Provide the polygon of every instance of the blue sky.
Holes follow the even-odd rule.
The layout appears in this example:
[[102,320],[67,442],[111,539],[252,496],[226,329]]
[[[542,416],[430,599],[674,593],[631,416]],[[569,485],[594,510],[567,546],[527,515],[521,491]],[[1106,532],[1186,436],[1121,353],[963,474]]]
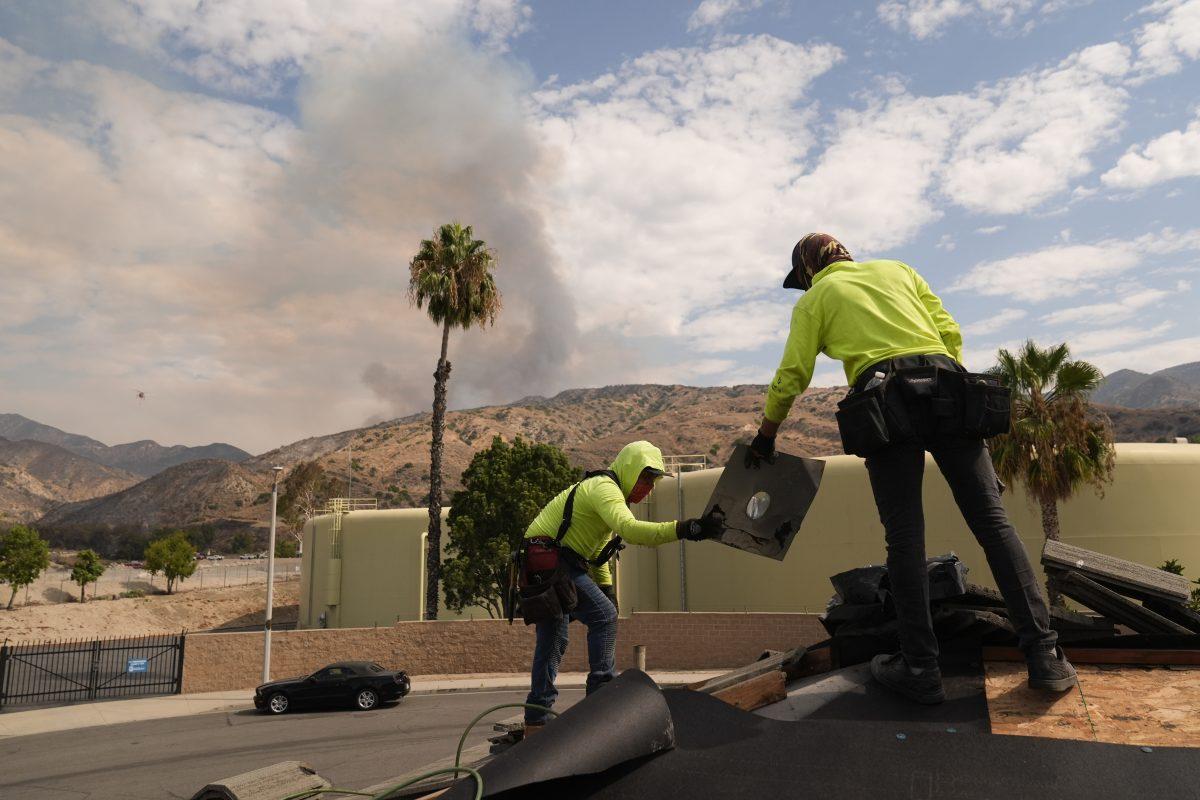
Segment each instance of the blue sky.
[[[643,382],[719,384],[768,381],[781,351],[793,294],[779,288],[793,241],[812,229],[837,234],[859,258],[899,257],[923,273],[965,329],[967,366],[984,368],[1001,345],[1063,341],[1104,369],[1153,370],[1200,358],[1196,273],[1200,270],[1197,180],[1200,175],[1200,0],[1160,0],[1143,5],[1067,0],[887,0],[867,3],[730,0],[649,3],[462,0],[194,4],[175,0],[0,2],[0,355],[0,408],[113,442],[146,437],[189,443],[225,440],[253,450],[427,408],[438,331],[405,300],[406,262],[439,222],[460,218],[497,249],[505,308],[495,329],[453,338],[452,402],[459,408],[582,386]],[[839,365],[822,361],[815,382],[841,384]]]

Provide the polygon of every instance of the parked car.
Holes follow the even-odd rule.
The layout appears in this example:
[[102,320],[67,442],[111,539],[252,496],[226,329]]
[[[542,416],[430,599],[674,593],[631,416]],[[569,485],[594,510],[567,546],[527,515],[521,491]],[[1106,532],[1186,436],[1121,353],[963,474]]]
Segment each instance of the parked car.
[[220,554],[213,554],[208,556],[208,560],[213,561],[217,561],[224,560],[224,556]]
[[239,560],[251,560],[255,557],[251,554],[242,554],[239,556]]
[[333,706],[343,705],[362,710],[374,709],[381,703],[399,699],[407,695],[411,689],[411,682],[406,672],[388,670],[375,662],[355,661],[331,664],[307,676],[269,682],[256,687],[254,701],[256,708],[267,713],[280,714],[302,707]]
[[203,553],[197,552],[194,556],[196,560],[206,560],[207,556]]

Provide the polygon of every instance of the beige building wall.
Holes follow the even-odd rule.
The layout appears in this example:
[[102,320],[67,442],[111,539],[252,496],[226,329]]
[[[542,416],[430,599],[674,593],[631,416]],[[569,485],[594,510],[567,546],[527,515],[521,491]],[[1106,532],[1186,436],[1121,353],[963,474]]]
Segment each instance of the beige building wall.
[[[715,543],[674,543],[653,549],[629,546],[622,555],[616,574],[622,617],[637,611],[683,611],[705,611],[820,612],[832,593],[828,576],[857,566],[883,562],[886,556],[883,536],[862,459],[846,456],[828,457],[820,491],[784,562],[755,556]],[[1118,444],[1116,476],[1101,499],[1087,488],[1059,508],[1064,541],[1154,566],[1169,558],[1180,559],[1192,577],[1200,576],[1200,519],[1194,511],[1193,497],[1200,489],[1200,446],[1177,444]],[[300,626],[319,627],[318,615],[325,610],[329,627],[389,625],[400,619],[420,619],[423,538],[428,518],[424,510],[352,511],[343,520],[342,559],[333,559],[329,538],[333,517],[319,517],[306,526]],[[948,488],[931,458],[927,458],[923,496],[928,554],[956,552],[971,570],[970,580],[994,586],[981,551],[962,520]],[[1035,566],[1039,562],[1042,537],[1039,512],[1019,489],[1005,494],[1005,504]],[[721,472],[715,469],[682,475],[684,516],[700,515]],[[675,479],[663,479],[649,500],[634,508],[639,517],[658,520],[675,519],[678,501]],[[485,611],[460,616],[486,617]],[[441,618],[460,617],[439,611]]]

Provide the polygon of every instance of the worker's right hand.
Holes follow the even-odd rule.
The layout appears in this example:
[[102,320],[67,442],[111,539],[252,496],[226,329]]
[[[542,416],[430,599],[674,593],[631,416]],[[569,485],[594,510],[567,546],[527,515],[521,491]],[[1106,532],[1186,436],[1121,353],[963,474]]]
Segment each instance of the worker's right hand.
[[677,538],[693,541],[703,541],[709,539],[720,539],[725,529],[725,516],[717,507],[703,517],[677,521]]
[[749,446],[745,458],[745,467],[758,469],[761,463],[773,464],[775,460],[775,437],[766,435],[760,430]]

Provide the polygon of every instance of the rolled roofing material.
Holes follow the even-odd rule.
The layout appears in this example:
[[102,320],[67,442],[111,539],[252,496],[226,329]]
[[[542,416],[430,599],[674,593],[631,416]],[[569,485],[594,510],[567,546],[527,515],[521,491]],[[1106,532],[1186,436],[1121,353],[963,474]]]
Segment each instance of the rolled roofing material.
[[[659,753],[674,746],[674,729],[671,714],[663,694],[653,680],[643,672],[632,668],[548,723],[546,730],[518,744],[480,769],[487,798],[510,790],[573,776],[601,773],[615,766]],[[475,785],[470,779],[459,782],[443,796],[443,800],[463,800],[474,796]]]

